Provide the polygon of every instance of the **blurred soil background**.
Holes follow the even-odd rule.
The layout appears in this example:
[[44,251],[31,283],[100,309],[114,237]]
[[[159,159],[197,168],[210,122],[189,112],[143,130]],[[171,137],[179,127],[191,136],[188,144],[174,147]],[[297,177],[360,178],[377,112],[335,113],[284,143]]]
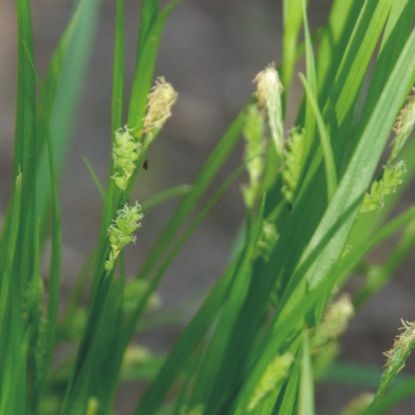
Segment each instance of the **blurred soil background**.
[[[156,75],[164,75],[179,92],[179,98],[168,124],[152,147],[149,156],[149,169],[142,172],[135,198],[140,201],[171,185],[190,183],[222,133],[253,92],[252,80],[257,72],[269,63],[280,61],[282,20],[280,0],[186,0],[172,14],[162,40]],[[72,133],[73,139],[62,178],[61,195],[64,251],[63,266],[63,296],[71,287],[84,259],[96,242],[100,217],[100,198],[84,166],[82,158],[86,157],[104,182],[110,159],[110,115],[114,1],[104,0],[90,68],[78,108]],[[236,233],[243,216],[243,205],[238,185],[224,197],[220,204],[197,231],[169,271],[160,289],[163,309],[170,310],[185,304],[183,316],[188,319],[198,301],[224,269]],[[381,367],[384,361],[382,353],[390,347],[402,319],[415,320],[415,284],[412,270],[415,264],[414,254],[380,294],[368,302],[351,325],[342,343],[342,358],[352,362]],[[0,214],[4,212],[11,187],[16,74],[15,1],[0,0]],[[43,75],[52,51],[72,12],[72,0],[32,0],[37,66]],[[133,274],[176,203],[172,202],[157,208],[148,214],[140,231],[137,244],[129,250],[128,265]],[[340,407],[360,391],[355,387],[322,384],[317,393],[318,414],[337,414]],[[127,89],[130,83],[134,64],[139,12],[139,0],[126,0],[126,51]],[[182,323],[145,335],[142,341],[157,351],[166,351],[180,332]],[[310,0],[310,23],[314,29],[324,24],[331,0]],[[125,396],[134,395],[138,385],[127,385],[119,400],[120,415],[132,404]],[[290,97],[289,124],[290,128],[301,92],[297,83]],[[241,159],[243,153],[239,148],[223,171],[222,180]],[[415,401],[400,406],[393,414],[411,414],[415,405]],[[387,246],[378,252],[378,259],[384,258],[388,250]],[[407,204],[413,199],[413,193],[403,202]],[[407,366],[415,365],[413,357]]]

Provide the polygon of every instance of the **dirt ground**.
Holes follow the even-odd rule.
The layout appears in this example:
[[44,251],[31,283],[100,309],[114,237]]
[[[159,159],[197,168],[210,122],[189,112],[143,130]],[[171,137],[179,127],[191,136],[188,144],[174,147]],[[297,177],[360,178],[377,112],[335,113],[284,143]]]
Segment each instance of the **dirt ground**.
[[[172,118],[150,152],[148,170],[144,172],[137,191],[137,199],[141,200],[171,185],[190,182],[221,134],[252,92],[252,79],[265,65],[280,58],[281,10],[280,1],[264,0],[194,0],[183,2],[172,15],[162,42],[156,74],[165,76],[180,93]],[[99,222],[100,198],[83,164],[82,157],[86,156],[104,181],[109,160],[111,72],[114,1],[104,0],[92,65],[82,96],[73,130],[73,138],[62,180],[63,237],[64,241],[64,292],[71,286],[86,254],[96,241]],[[195,234],[173,265],[161,287],[160,292],[165,310],[184,303],[192,303],[204,294],[223,269],[243,214],[242,201],[237,185],[225,198]],[[412,272],[415,260],[413,255],[383,291],[368,303],[352,324],[342,343],[342,359],[352,362],[381,367],[383,362],[382,352],[389,348],[402,318],[415,320],[415,284]],[[15,96],[15,20],[13,0],[1,0],[0,8],[0,214],[4,209],[10,189]],[[43,73],[52,50],[68,19],[72,2],[65,0],[32,0],[38,69]],[[137,243],[129,253],[129,266],[132,273],[141,260],[174,206],[170,203],[155,210],[146,217]],[[336,414],[338,407],[360,391],[355,388],[323,384],[317,393],[318,414]],[[127,78],[130,83],[134,59],[139,1],[127,1]],[[144,340],[160,350],[166,350],[181,329],[179,325],[147,336]],[[311,26],[316,27],[324,23],[330,0],[311,0]],[[135,386],[129,384],[120,400],[120,415],[130,404],[125,395],[134,394]],[[400,407],[393,414],[406,415],[414,412],[415,400]],[[221,178],[241,159],[241,151],[237,149]],[[292,108],[296,107],[299,95],[298,84],[291,96]],[[413,191],[404,202],[413,201]],[[388,251],[387,247],[377,255],[381,257]],[[413,357],[408,364],[410,371],[414,364]],[[190,316],[193,308],[189,307],[185,315]]]

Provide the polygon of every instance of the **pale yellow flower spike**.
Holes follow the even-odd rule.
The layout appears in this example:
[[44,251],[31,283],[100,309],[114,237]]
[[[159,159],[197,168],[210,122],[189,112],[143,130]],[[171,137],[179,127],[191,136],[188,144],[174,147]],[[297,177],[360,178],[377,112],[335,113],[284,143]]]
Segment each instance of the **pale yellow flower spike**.
[[148,105],[147,114],[144,121],[144,132],[150,135],[150,137],[154,137],[157,132],[162,128],[166,121],[172,114],[171,110],[177,98],[177,93],[170,83],[167,82],[164,77],[159,77],[156,82],[148,98]]
[[277,154],[281,159],[283,158],[284,148],[284,134],[283,127],[282,104],[282,97],[283,87],[277,71],[273,65],[269,65],[266,69],[258,73],[254,80],[257,89],[256,93],[258,100],[260,106],[265,107],[267,111],[270,130]]

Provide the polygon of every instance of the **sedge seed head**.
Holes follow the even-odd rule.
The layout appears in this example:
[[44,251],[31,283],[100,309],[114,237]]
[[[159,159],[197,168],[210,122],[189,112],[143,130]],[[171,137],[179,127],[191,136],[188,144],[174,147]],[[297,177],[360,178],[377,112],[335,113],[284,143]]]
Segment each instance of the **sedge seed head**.
[[112,155],[114,171],[112,178],[119,189],[125,191],[136,167],[136,163],[140,156],[142,144],[137,142],[131,130],[126,126],[115,131],[113,145]]
[[105,263],[105,267],[106,271],[111,271],[115,264],[117,258],[123,248],[130,243],[135,242],[136,238],[134,234],[141,225],[141,220],[143,219],[143,215],[141,207],[137,202],[135,205],[131,206],[126,205],[118,211],[115,219],[108,229],[108,236],[110,244],[110,252],[108,260]]

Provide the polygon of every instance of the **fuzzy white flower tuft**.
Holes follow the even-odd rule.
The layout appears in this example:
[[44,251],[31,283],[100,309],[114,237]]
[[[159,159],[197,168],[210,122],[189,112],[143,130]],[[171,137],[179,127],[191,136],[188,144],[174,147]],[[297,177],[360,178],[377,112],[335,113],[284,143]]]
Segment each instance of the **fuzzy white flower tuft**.
[[152,137],[162,128],[166,121],[172,114],[171,110],[177,98],[177,93],[170,83],[167,82],[164,77],[159,77],[156,82],[149,95],[147,113],[144,122],[144,132],[148,134]]
[[277,71],[273,65],[270,65],[262,71],[258,73],[254,80],[256,84],[256,93],[258,100],[260,106],[265,107],[267,111],[270,130],[275,147],[278,156],[282,158],[284,150],[284,134],[283,127],[282,104],[282,98],[283,87]]

